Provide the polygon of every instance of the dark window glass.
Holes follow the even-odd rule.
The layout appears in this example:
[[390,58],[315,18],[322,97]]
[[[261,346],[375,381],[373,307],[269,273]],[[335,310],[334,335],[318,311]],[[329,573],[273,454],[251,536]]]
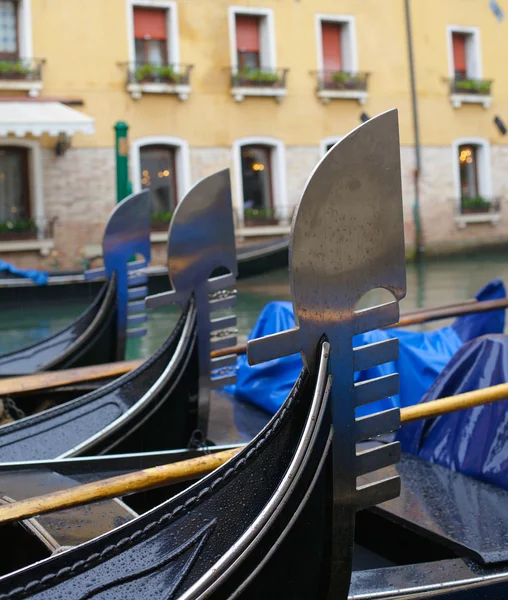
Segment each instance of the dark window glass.
[[158,213],[172,212],[175,208],[177,203],[177,186],[175,164],[175,148],[164,145],[153,145],[142,147],[140,153],[141,178],[142,189],[150,188],[152,192],[152,213]]
[[17,4],[14,0],[0,0],[0,56],[9,57],[15,57],[19,55],[18,42]]
[[461,198],[473,198],[479,196],[478,173],[478,147],[474,145],[463,145],[459,147],[459,155],[458,157],[460,169],[460,178]]
[[241,155],[242,163],[242,174],[244,209],[271,209],[273,205],[272,191],[271,156],[272,149],[266,146],[248,145],[242,147]]
[[10,221],[22,220],[30,218],[30,208],[28,171],[28,150],[25,148],[0,146],[0,222],[4,223]]

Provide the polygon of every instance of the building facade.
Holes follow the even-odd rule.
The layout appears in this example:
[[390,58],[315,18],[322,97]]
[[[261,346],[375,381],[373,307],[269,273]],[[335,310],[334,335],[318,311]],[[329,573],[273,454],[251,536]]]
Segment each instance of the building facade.
[[498,20],[485,0],[410,1],[421,162],[417,171],[405,5],[403,0],[143,0],[0,0],[0,257],[23,267],[78,268],[99,253],[105,219],[116,202],[115,122],[128,124],[128,145],[121,144],[121,153],[128,155],[132,191],[150,187],[153,193],[153,261],[164,262],[167,224],[178,201],[197,180],[219,169],[230,167],[237,234],[241,240],[284,234],[306,181],[319,158],[344,135],[363,121],[393,107],[399,108],[403,187],[407,246],[410,251],[416,242],[414,208],[417,191],[423,243],[428,252],[499,243],[508,239],[508,217],[504,208],[508,192],[508,114],[508,79],[502,59],[508,49],[508,21]]

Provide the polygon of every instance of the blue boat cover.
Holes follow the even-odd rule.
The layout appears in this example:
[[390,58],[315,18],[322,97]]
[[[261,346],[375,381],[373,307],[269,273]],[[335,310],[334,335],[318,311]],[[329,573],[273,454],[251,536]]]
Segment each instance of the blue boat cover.
[[[402,450],[422,458],[508,490],[508,399],[491,404],[476,407],[430,419],[417,421],[403,425],[396,437],[401,441]],[[461,347],[421,401],[425,402],[502,383],[508,382],[508,335],[486,335],[471,341]]]
[[[400,329],[376,330],[354,337],[354,347],[395,337],[399,338],[399,357],[397,361],[356,373],[355,380],[360,381],[396,372],[400,373],[400,395],[357,408],[357,416],[361,416],[396,406],[407,406],[417,403],[432,384],[458,349],[469,340],[487,333],[503,333],[505,321],[505,310],[497,310],[484,313],[459,317],[453,325],[429,332],[410,331]],[[259,406],[272,414],[276,412],[288,395],[302,368],[302,358],[299,354],[274,360],[250,367],[245,356],[238,357],[237,383],[233,386],[228,386],[227,390]],[[249,337],[253,339],[295,327],[291,302],[271,302],[265,306]],[[476,296],[479,302],[505,297],[507,293],[501,280],[494,280],[485,286]]]
[[6,271],[14,275],[17,275],[22,277],[29,278],[33,281],[38,285],[45,285],[48,280],[48,274],[42,271],[21,269],[5,261],[0,260],[0,271]]

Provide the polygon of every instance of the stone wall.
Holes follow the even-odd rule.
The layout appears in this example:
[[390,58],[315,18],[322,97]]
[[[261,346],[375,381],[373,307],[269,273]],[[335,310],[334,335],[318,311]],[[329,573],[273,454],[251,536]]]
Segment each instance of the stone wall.
[[[63,157],[57,157],[52,149],[43,149],[43,178],[45,213],[49,220],[56,218],[54,229],[54,251],[45,257],[39,251],[21,252],[0,252],[1,256],[20,266],[50,269],[79,269],[83,267],[83,250],[91,256],[101,243],[105,222],[116,201],[115,182],[115,157],[113,148],[91,149],[71,149]],[[427,252],[452,252],[471,247],[504,243],[508,238],[508,147],[492,146],[491,161],[493,195],[504,198],[500,222],[495,225],[489,223],[471,224],[461,228],[456,221],[456,202],[453,175],[453,156],[450,147],[422,147],[422,169],[420,179],[420,200],[424,245]],[[290,208],[297,204],[307,179],[320,157],[319,146],[286,146],[286,171],[287,201]],[[233,168],[232,149],[223,147],[190,148],[191,177],[192,183],[222,168]],[[415,150],[408,145],[401,148],[402,178],[406,243],[409,250],[414,247],[415,236],[413,216]],[[165,243],[154,243],[151,262],[162,265],[166,260]]]

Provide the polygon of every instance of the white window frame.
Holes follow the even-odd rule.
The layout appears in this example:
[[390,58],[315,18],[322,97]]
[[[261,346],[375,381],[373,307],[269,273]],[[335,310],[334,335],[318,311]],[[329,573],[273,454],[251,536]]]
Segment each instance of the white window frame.
[[[466,74],[468,78],[481,80],[483,77],[481,47],[480,30],[478,27],[474,27],[451,25],[447,25],[447,40],[448,69],[450,80],[454,79],[455,75],[453,49],[453,34],[456,33],[470,36],[466,42]],[[475,94],[459,93],[452,93],[450,97],[453,107],[458,108],[464,103],[469,103],[482,104],[484,108],[488,108],[492,101],[491,96],[480,96]]]
[[[45,215],[44,200],[44,191],[43,170],[42,153],[39,141],[12,137],[5,138],[0,138],[0,148],[4,146],[15,146],[29,149],[28,162],[28,171],[30,194],[31,208],[34,219],[39,222],[44,222]],[[40,237],[36,240],[26,240],[3,242],[0,243],[0,251],[16,251],[39,250],[43,253],[47,253],[54,245],[53,240],[47,239]]]
[[[20,60],[33,60],[32,16],[31,0],[19,0],[17,7],[18,37],[18,51]],[[42,80],[0,80],[0,89],[11,91],[28,91],[29,96],[33,97],[37,97],[42,89]]]
[[[179,41],[178,8],[177,4],[175,0],[127,0],[127,28],[129,65],[135,64],[134,12],[134,7],[143,7],[156,8],[166,10],[167,25],[166,26],[168,38],[167,51],[167,62],[175,65],[175,72],[179,71],[180,56]],[[145,82],[147,83],[129,83],[126,88],[131,94],[132,98],[136,100],[140,99],[143,93],[168,93],[178,95],[179,99],[183,101],[187,99],[190,92],[190,85],[180,84]]]
[[128,49],[129,63],[135,63],[134,13],[134,7],[141,7],[156,8],[166,10],[167,26],[169,41],[167,45],[167,55],[168,63],[172,63],[179,64],[180,60],[179,39],[178,12],[177,4],[175,0],[127,0],[127,21]]
[[271,147],[271,168],[273,197],[273,204],[276,209],[288,209],[285,145],[282,140],[270,137],[252,136],[238,139],[233,142],[233,202],[238,212],[237,222],[240,235],[270,235],[288,229],[289,221],[285,224],[283,218],[281,225],[261,227],[244,228],[244,202],[242,176],[241,150],[244,145],[259,145]]
[[321,71],[324,69],[322,40],[322,22],[329,22],[337,23],[342,26],[341,39],[341,56],[343,60],[343,70],[347,72],[358,73],[358,53],[356,31],[356,21],[354,16],[349,15],[323,14],[320,13],[315,15],[317,62],[318,70]]
[[[177,202],[180,202],[189,190],[191,186],[189,145],[187,141],[181,138],[170,136],[149,136],[136,139],[131,142],[129,150],[130,168],[130,172],[133,192],[136,193],[142,190],[141,177],[141,168],[140,151],[142,147],[153,145],[165,145],[176,149],[175,163],[177,180]],[[167,232],[151,232],[150,236],[151,242],[167,242]]]
[[[230,56],[230,65],[233,71],[238,69],[236,28],[236,15],[242,15],[255,16],[261,18],[260,27],[260,58],[261,68],[273,69],[277,68],[274,14],[272,9],[243,6],[228,6],[228,24]],[[274,97],[278,100],[287,95],[287,90],[284,88],[277,88],[257,86],[255,87],[231,87],[231,93],[236,102],[240,102],[244,100],[245,96],[267,96]]]
[[272,9],[242,6],[228,6],[228,13],[229,35],[230,57],[231,68],[238,69],[237,50],[236,25],[236,15],[242,15],[260,17],[260,60],[262,68],[275,69],[277,64],[276,55],[275,34],[274,17]]
[[[322,72],[324,68],[322,37],[322,26],[323,22],[331,22],[340,24],[342,26],[341,39],[341,55],[343,62],[342,66],[344,71],[352,73],[358,73],[358,48],[356,30],[356,20],[354,16],[350,15],[317,13],[315,16],[315,28],[317,59],[317,72]],[[367,91],[349,90],[318,90],[317,95],[325,105],[331,99],[335,98],[350,99],[356,99],[362,106],[366,102],[368,95]]]
[[335,145],[338,142],[342,140],[344,136],[329,136],[320,140],[319,144],[320,156],[321,157],[323,157],[327,152],[327,146],[331,144]]
[[490,200],[493,197],[490,142],[487,139],[478,137],[463,137],[455,139],[452,143],[452,160],[454,191],[456,200],[456,221],[459,226],[464,226],[468,223],[479,222],[490,222],[494,223],[499,221],[500,217],[499,213],[493,213],[473,215],[460,215],[460,208],[461,193],[460,182],[459,147],[463,145],[473,145],[477,147],[477,157],[478,189],[481,196]]

